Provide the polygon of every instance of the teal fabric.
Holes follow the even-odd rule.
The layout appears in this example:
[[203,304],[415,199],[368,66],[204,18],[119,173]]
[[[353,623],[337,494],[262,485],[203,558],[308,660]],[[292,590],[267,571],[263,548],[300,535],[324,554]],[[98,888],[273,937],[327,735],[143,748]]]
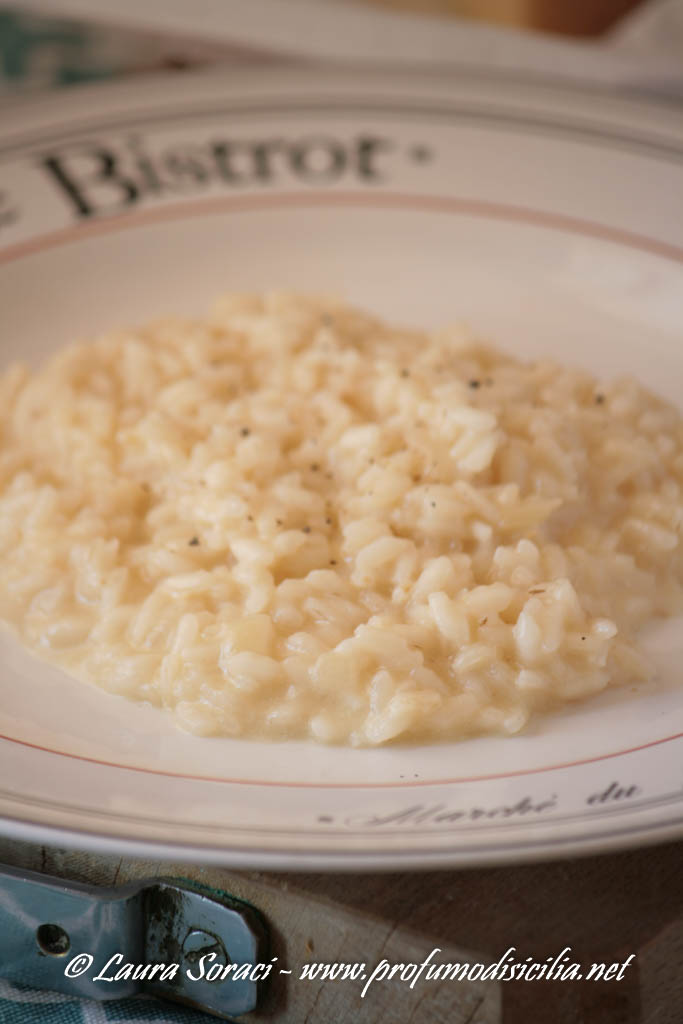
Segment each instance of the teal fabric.
[[100,1003],[70,998],[61,994],[38,991],[16,986],[0,978],[0,1024],[128,1024],[132,1022],[145,1022],[154,1024],[215,1024],[216,1018],[192,1009],[144,997],[109,1001]]
[[0,81],[17,88],[61,85],[109,77],[115,69],[103,60],[104,48],[98,44],[102,38],[102,30],[82,25],[77,22],[29,15],[10,8],[0,7]]

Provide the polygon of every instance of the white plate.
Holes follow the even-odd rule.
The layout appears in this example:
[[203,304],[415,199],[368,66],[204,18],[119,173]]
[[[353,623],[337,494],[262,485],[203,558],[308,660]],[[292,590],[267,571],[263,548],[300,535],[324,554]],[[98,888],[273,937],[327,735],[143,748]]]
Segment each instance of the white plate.
[[[528,356],[546,355],[608,375],[628,373],[677,401],[683,369],[683,142],[679,112],[574,89],[547,88],[506,77],[399,78],[276,73],[248,78],[186,77],[81,91],[14,110],[0,145],[0,292],[2,360],[39,357],[76,336],[171,311],[196,312],[223,290],[279,286],[337,292],[399,322],[428,326],[461,318],[503,347]],[[263,867],[338,869],[419,867],[510,861],[605,849],[683,836],[683,703],[677,677],[683,643],[681,623],[670,623],[650,639],[662,670],[657,685],[614,693],[536,723],[525,736],[429,746],[358,750],[194,738],[176,731],[164,714],[76,683],[34,661],[3,633],[0,726],[0,813],[5,834],[112,851]]]

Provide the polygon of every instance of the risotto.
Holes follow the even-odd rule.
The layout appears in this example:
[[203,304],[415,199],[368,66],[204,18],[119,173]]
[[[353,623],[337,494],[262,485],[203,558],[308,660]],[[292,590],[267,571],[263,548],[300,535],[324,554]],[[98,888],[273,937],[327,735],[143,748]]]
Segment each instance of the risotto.
[[681,610],[683,425],[677,411],[627,378],[603,386],[587,373],[546,362],[523,364],[456,330],[430,334],[396,328],[333,301],[274,293],[263,296],[227,296],[201,321],[166,320],[64,348],[35,373],[14,365],[0,379],[0,614],[35,652],[116,694],[170,708],[181,726],[198,734],[270,738],[311,737],[324,743],[379,744],[394,740],[454,739],[482,732],[516,734],[533,715],[646,676],[649,668],[633,644],[637,629],[652,618]]

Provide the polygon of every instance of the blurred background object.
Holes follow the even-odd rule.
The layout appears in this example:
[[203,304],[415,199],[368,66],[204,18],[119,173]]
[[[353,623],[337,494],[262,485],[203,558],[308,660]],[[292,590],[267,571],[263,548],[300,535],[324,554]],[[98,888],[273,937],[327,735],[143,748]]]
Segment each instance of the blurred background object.
[[199,39],[177,39],[162,33],[145,31],[120,25],[103,25],[95,20],[55,17],[0,4],[0,91],[14,89],[28,90],[102,80],[133,73],[209,65],[230,59],[231,63],[251,62],[252,54],[223,44],[214,45]]
[[543,31],[556,32],[580,36],[591,36],[604,32],[620,17],[643,2],[643,0],[367,0],[378,5],[425,14],[452,15]]
[[421,70],[489,69],[579,81],[582,85],[652,94],[679,102],[683,99],[683,0],[361,0],[200,0],[69,0],[0,0],[0,99],[17,92],[173,68],[262,66],[267,63]]

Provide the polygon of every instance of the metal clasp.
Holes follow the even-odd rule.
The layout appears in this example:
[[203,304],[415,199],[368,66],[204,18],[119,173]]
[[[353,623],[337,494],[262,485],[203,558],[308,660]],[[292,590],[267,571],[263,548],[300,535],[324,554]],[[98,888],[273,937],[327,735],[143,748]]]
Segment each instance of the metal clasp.
[[219,1017],[233,1017],[255,1009],[263,977],[267,977],[267,929],[263,917],[255,908],[226,894],[183,879],[156,879],[108,890],[69,882],[31,872],[4,868],[0,872],[0,975],[16,983],[89,999],[110,1000],[143,993],[187,1003]]

